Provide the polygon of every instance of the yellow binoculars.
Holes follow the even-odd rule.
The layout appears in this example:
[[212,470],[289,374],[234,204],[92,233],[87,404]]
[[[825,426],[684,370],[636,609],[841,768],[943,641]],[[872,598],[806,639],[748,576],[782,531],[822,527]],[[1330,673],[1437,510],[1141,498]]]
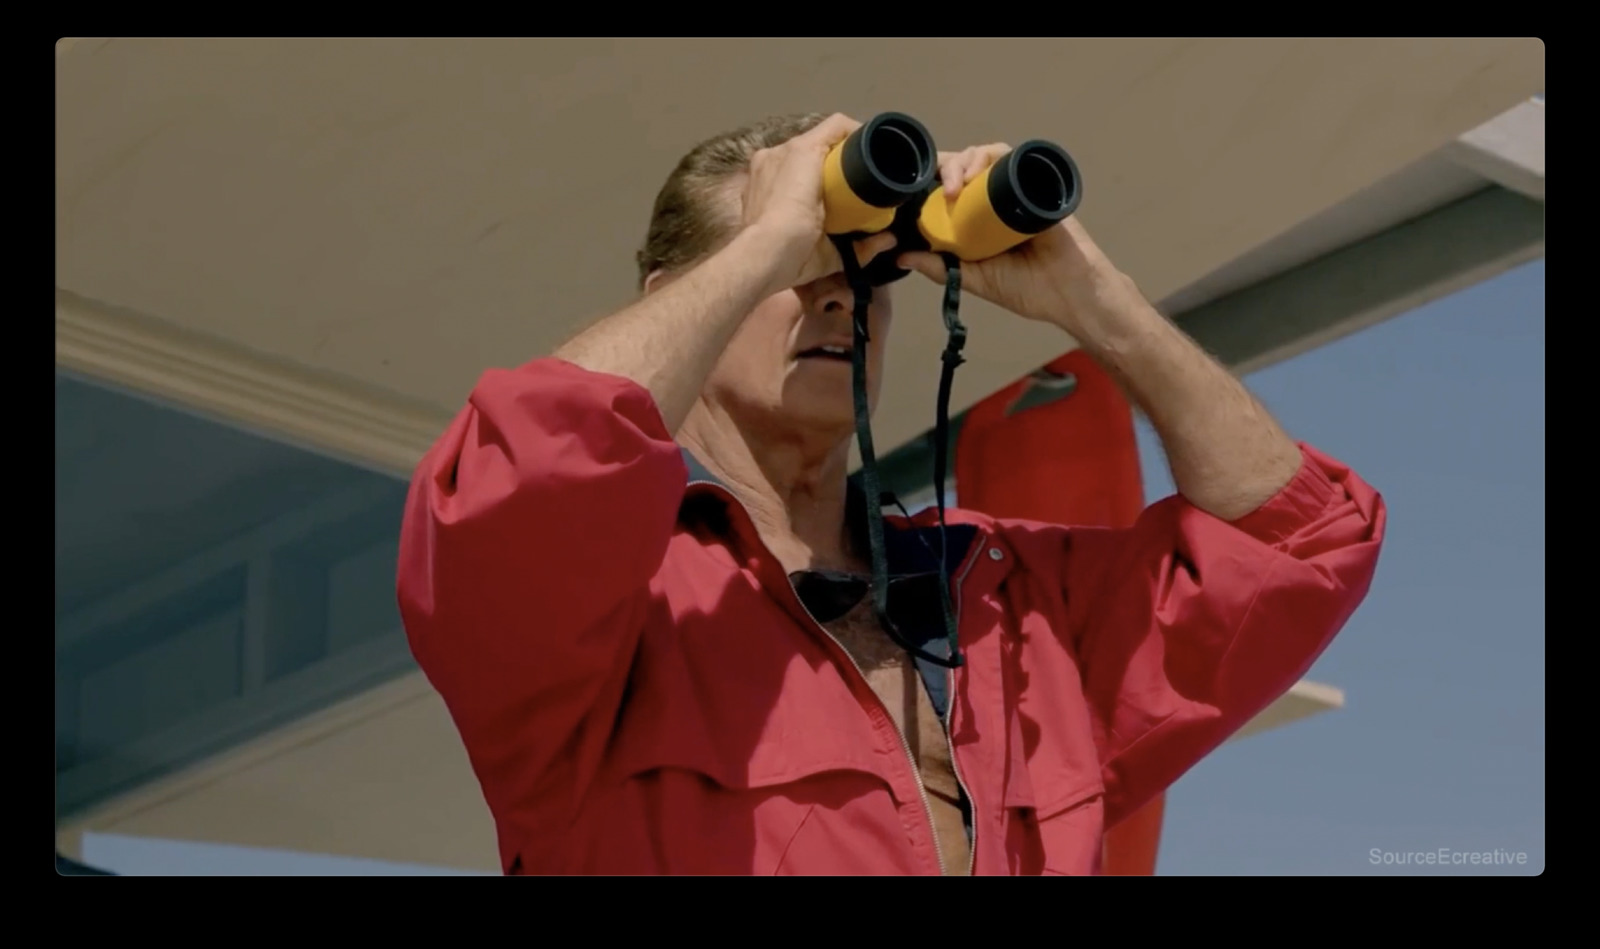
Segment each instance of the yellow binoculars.
[[890,111],[873,117],[830,151],[824,166],[825,231],[831,236],[861,237],[891,229],[899,239],[896,249],[867,264],[863,274],[874,286],[894,281],[909,273],[893,265],[898,253],[917,249],[950,254],[963,261],[979,261],[1003,253],[1064,220],[1077,209],[1081,196],[1081,179],[1076,164],[1065,150],[1048,141],[1032,140],[1016,147],[965,186],[956,199],[947,199],[938,181],[938,158],[933,139],[925,127],[911,116]]

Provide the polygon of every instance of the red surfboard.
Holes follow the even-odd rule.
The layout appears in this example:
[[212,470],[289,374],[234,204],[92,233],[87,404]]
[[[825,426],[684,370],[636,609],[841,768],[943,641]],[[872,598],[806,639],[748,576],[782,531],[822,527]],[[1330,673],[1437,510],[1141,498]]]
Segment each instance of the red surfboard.
[[[1132,409],[1110,376],[1081,351],[1074,351],[972,407],[964,420],[953,449],[953,471],[959,506],[1004,518],[1024,518],[1054,523],[1114,527],[1132,526],[1145,506],[1141,470]],[[1107,832],[1101,872],[1107,875],[1153,875],[1165,806],[1162,795]]]

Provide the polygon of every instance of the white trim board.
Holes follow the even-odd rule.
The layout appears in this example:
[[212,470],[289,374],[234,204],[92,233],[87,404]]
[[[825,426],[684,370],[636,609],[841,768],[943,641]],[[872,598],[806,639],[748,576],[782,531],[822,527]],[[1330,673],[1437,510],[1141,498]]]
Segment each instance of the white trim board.
[[[58,849],[77,858],[83,833],[180,839],[498,873],[492,821],[444,706],[420,672],[388,683],[174,776],[104,804],[58,829]],[[1231,740],[1260,734],[1342,706],[1345,698],[1339,688],[1302,680]],[[427,774],[401,768],[400,759],[434,762]],[[365,763],[347,763],[343,749],[362,746]],[[317,784],[310,792],[297,786],[303,779]],[[393,781],[403,770],[413,776]]]
[[90,300],[58,288],[56,292],[56,360],[58,368],[90,381],[109,382],[135,394],[396,477],[408,478],[423,454],[449,423],[451,413],[339,378],[264,358],[238,345],[176,329],[172,325],[140,313]]

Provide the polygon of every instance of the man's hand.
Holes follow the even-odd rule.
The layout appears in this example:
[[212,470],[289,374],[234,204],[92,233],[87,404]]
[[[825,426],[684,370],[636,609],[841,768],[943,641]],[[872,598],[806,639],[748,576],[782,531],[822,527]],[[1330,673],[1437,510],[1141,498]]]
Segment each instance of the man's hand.
[[[962,263],[962,288],[1025,318],[1058,324],[1075,337],[1081,337],[1082,326],[1076,316],[1085,306],[1133,302],[1138,293],[1130,281],[1115,268],[1074,218],[1070,218],[1007,252],[984,261]],[[1012,149],[1006,144],[992,144],[939,155],[941,179],[945,196],[953,201],[966,185]],[[915,252],[901,255],[900,266],[917,271],[941,284],[945,281],[945,268],[938,254]]]
[[[836,113],[809,130],[776,147],[758,152],[753,156],[742,196],[742,225],[747,229],[762,231],[774,239],[780,255],[775,292],[824,278],[842,269],[842,262],[831,240],[824,234],[823,169],[827,153],[862,124],[846,116]],[[894,238],[887,231],[856,242],[858,260],[864,264],[893,246]]]
[[[1132,280],[1117,270],[1076,221],[1071,218],[994,259],[962,263],[962,288],[1022,316],[1058,325],[1073,337],[1114,379],[1151,420],[1162,440],[1177,488],[1191,503],[1225,521],[1242,517],[1266,502],[1287,484],[1301,467],[1302,451],[1243,385],[1144,299]],[[1011,149],[1004,145],[991,145],[939,156],[945,193],[953,198],[965,185]],[[901,253],[901,265],[943,283],[946,271],[939,256],[927,253]]]

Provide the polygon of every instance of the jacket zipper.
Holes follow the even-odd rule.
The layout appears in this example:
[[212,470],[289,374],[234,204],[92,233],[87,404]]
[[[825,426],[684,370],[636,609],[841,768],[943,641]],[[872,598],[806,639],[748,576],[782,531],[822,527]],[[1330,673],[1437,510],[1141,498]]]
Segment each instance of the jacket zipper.
[[[920,773],[920,766],[902,730],[894,725],[893,719],[870,686],[863,671],[850,653],[834,635],[816,619],[803,602],[796,595],[795,600],[817,628],[832,642],[851,664],[873,701],[895,732],[908,761],[913,776],[916,782],[937,860],[941,877],[947,872],[942,848],[940,844],[926,787]],[[954,751],[951,747],[953,769]],[[946,729],[948,741],[948,725]]]
[[[790,596],[812,622],[815,628],[824,634],[846,658],[874,703],[898,738],[916,783],[941,876],[947,875],[946,865],[926,787],[920,772],[920,766],[902,730],[894,725],[893,718],[871,687],[862,669],[842,643],[815,617],[786,580]],[[956,763],[953,742],[949,736],[949,723],[954,706],[953,673],[950,679],[952,686],[945,713],[945,731],[957,784],[967,798],[975,813],[976,809],[971,797],[962,783]],[[725,500],[734,505],[749,519],[749,515],[740,501],[724,488],[711,482],[691,481],[689,485],[698,484],[709,485],[725,496]],[[975,863],[976,823],[974,819],[973,839],[969,857],[969,876]],[[968,562],[960,574],[963,580],[977,558],[969,554]],[[770,559],[772,553],[758,540],[760,545]],[[982,543],[975,543],[973,550],[982,550]],[[958,579],[957,603],[959,608],[959,583]]]
[[[969,848],[968,876],[974,875],[978,838],[978,810],[977,803],[962,779],[951,730],[954,709],[956,705],[955,670],[947,670],[948,684],[944,725],[953,774],[961,794],[966,798],[971,816],[972,832]],[[954,608],[958,631],[960,626],[961,610],[961,591],[967,576],[978,561],[978,555],[987,543],[987,538],[980,534],[975,536],[973,546],[969,552],[967,561],[954,581]]]

